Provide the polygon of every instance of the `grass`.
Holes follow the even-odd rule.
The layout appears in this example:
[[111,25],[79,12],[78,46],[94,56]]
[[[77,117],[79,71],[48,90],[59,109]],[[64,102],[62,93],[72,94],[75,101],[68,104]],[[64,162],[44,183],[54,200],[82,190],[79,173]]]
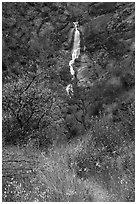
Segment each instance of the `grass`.
[[[21,161],[22,160],[29,161],[27,168],[32,170],[29,172],[25,171],[26,165],[21,162],[22,173],[19,169],[19,165],[14,168],[10,164],[8,175],[3,171],[4,176],[3,179],[3,201],[26,202],[42,201],[59,202],[85,202],[128,201],[134,201],[134,180],[133,175],[134,153],[134,145],[133,143],[128,146],[121,147],[119,150],[119,156],[113,157],[103,154],[101,159],[100,153],[103,153],[103,151],[100,152],[94,148],[94,142],[92,142],[92,135],[88,134],[82,137],[65,146],[64,145],[50,150],[48,154],[38,151],[25,147],[21,149],[13,147],[9,147],[3,152],[3,156],[8,155],[8,159]],[[89,143],[90,145],[90,152],[89,149]],[[79,173],[81,170],[81,176]]]

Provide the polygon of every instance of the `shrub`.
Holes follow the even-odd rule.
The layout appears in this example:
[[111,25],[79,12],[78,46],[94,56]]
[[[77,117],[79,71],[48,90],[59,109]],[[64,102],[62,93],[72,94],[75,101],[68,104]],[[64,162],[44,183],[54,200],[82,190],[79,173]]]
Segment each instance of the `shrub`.
[[37,138],[41,144],[51,141],[55,139],[55,135],[64,130],[62,130],[63,126],[63,121],[56,97],[51,89],[47,85],[48,78],[47,78],[45,73],[41,73],[32,77],[27,75],[25,75],[16,81],[14,81],[4,84],[3,91],[3,138],[6,144],[17,144],[26,143],[27,140],[31,138]]

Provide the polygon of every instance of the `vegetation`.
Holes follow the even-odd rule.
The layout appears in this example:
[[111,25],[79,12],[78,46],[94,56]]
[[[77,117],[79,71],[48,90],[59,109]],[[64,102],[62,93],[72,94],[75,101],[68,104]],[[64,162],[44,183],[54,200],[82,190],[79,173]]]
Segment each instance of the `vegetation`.
[[[134,96],[135,84],[135,45],[134,41],[135,33],[135,4],[131,2],[103,2],[98,3],[70,2],[17,2],[4,2],[2,6],[3,36],[2,70],[3,88],[2,98],[3,158],[3,202],[31,202],[35,201],[66,202],[101,202],[112,201],[117,202],[126,201],[131,202],[135,201],[135,189],[134,185],[135,179],[134,155],[135,143],[135,100]],[[70,98],[67,94],[65,89],[68,84],[72,83],[69,68],[69,62],[71,58],[71,49],[73,41],[68,38],[74,21],[79,21],[82,41],[86,51],[81,50],[81,55],[74,64],[76,68],[83,66],[82,59],[86,60],[82,80],[73,81],[74,95]],[[77,75],[81,74],[78,68]]]

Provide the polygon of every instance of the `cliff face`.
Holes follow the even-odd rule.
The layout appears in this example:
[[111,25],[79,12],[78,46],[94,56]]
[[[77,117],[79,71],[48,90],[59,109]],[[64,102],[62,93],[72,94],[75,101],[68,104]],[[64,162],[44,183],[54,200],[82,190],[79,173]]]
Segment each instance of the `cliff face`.
[[[134,30],[135,16],[134,3],[131,2],[127,3],[109,3],[103,2],[101,3],[78,3],[79,5],[78,9],[75,9],[73,3],[68,3],[66,9],[68,9],[69,17],[70,21],[69,23],[70,29],[69,30],[69,37],[67,33],[66,39],[64,42],[66,52],[71,54],[71,50],[73,45],[74,35],[74,30],[72,27],[72,21],[78,21],[81,41],[81,53],[79,59],[76,60],[74,66],[77,73],[78,85],[84,87],[92,86],[95,81],[100,79],[103,76],[109,72],[117,72],[123,71],[125,70],[120,68],[126,65],[127,68],[131,64],[134,57],[134,49],[135,45],[134,38]],[[66,27],[62,31],[61,29],[62,36],[66,36]],[[130,74],[132,75],[131,71],[129,70]],[[69,64],[69,58],[68,61]]]
[[[88,108],[86,117],[97,114],[101,111],[105,111],[106,104],[118,104],[121,97],[125,97],[133,91],[135,81],[134,80],[134,49],[135,45],[134,36],[135,31],[134,28],[135,18],[134,3],[103,3],[87,4],[87,12],[81,13],[80,23],[79,29],[81,33],[82,48],[80,54],[79,58],[75,60],[75,62],[73,66],[76,71],[77,75],[77,81],[76,96],[77,100],[78,93],[81,89],[85,88],[85,100],[84,98],[86,104],[90,103],[92,98],[96,97]],[[81,114],[79,110],[74,113],[80,117],[82,117],[83,112]],[[87,89],[92,90],[87,93],[86,91]],[[91,94],[91,97],[86,96],[86,94],[90,96]],[[73,125],[76,126],[76,121]],[[107,89],[111,89],[108,92]],[[101,95],[99,91],[103,93]],[[108,115],[112,115],[109,112]],[[93,103],[96,104],[94,107]],[[81,91],[81,96],[83,93]],[[134,96],[131,94],[133,96],[132,101]]]
[[[27,61],[33,58],[32,52],[36,60],[36,53],[41,51],[44,53],[44,57],[47,57],[49,50],[55,57],[67,55],[64,60],[69,60],[68,54],[69,56],[72,47],[74,31],[73,28],[73,21],[79,21],[79,30],[81,34],[81,55],[84,50],[84,45],[85,47],[84,57],[86,54],[94,63],[94,68],[99,67],[105,68],[110,63],[118,59],[121,61],[123,56],[128,55],[134,51],[134,35],[135,13],[135,4],[131,2],[124,3],[112,2],[113,3],[106,2],[82,3],[84,2],[76,3],[65,3],[59,3],[21,4],[3,4],[3,59],[5,64],[14,64],[14,61],[19,60],[20,58],[18,50]],[[29,53],[25,56],[25,51]],[[11,55],[15,55],[15,60]],[[18,14],[16,13],[16,9],[18,10]],[[56,68],[60,70],[60,66]],[[25,11],[25,16],[23,15]],[[9,17],[11,17],[9,22]]]
[[[81,26],[82,35],[84,39],[85,52],[81,54],[79,61],[80,61],[79,68],[77,67],[78,72],[77,76],[80,81],[79,84],[83,85],[84,80],[88,85],[93,83],[95,74],[99,76],[113,69],[119,61],[121,66],[125,66],[125,63],[127,63],[127,68],[133,58],[134,54],[134,49],[135,45],[134,40],[134,20],[135,16],[134,7],[134,3],[109,3],[97,3],[94,5],[89,6],[89,15],[90,13],[89,21]],[[93,74],[93,79],[92,77]]]

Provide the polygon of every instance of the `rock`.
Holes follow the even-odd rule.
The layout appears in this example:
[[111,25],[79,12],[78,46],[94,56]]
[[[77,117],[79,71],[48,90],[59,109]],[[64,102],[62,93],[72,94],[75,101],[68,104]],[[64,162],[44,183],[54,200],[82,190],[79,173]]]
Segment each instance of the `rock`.
[[77,69],[77,78],[79,82],[79,86],[81,85],[83,86],[85,84],[87,86],[86,84],[89,83],[90,76],[92,75],[91,62],[91,61],[88,56],[87,54],[82,54],[84,55],[81,55],[80,61],[80,65]]

